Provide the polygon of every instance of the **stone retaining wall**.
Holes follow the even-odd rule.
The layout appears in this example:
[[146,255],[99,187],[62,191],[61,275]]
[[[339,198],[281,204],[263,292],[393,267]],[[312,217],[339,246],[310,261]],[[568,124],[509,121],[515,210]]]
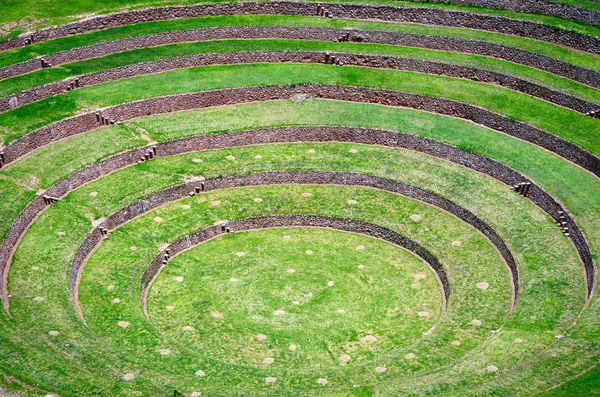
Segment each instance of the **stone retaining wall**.
[[529,125],[499,115],[479,107],[450,100],[429,97],[407,93],[357,87],[314,84],[292,86],[265,86],[217,90],[152,98],[106,108],[98,114],[94,113],[87,113],[62,120],[37,130],[12,143],[3,150],[3,163],[7,164],[38,148],[67,137],[93,130],[102,126],[102,117],[115,122],[129,120],[152,114],[159,114],[177,111],[261,101],[287,99],[299,95],[310,96],[318,98],[410,108],[464,119],[540,146],[600,176],[600,159],[581,148],[561,138]]
[[430,3],[446,3],[470,6],[477,6],[489,8],[504,9],[519,12],[543,14],[571,20],[583,22],[583,23],[596,26],[600,25],[600,13],[597,11],[559,3],[546,0],[411,0],[415,2]]
[[219,64],[247,64],[254,63],[335,64],[409,71],[467,79],[497,85],[530,95],[584,114],[600,110],[600,105],[514,77],[486,70],[407,58],[383,56],[301,51],[251,51],[242,52],[203,54],[171,58],[125,66],[80,76],[30,89],[9,97],[0,98],[0,113],[33,102],[68,91],[93,85],[140,75],[164,72],[169,70]]
[[[262,229],[289,227],[314,227],[325,228],[355,233],[383,240],[387,242],[401,247],[413,253],[421,258],[432,268],[441,284],[444,301],[442,312],[445,312],[446,306],[450,296],[450,286],[444,268],[433,254],[415,241],[387,228],[378,225],[346,218],[341,218],[311,215],[275,215],[247,218],[228,222],[226,226],[232,232],[237,232]],[[164,267],[165,250],[170,250],[170,257],[174,257],[182,252],[218,236],[226,233],[220,224],[203,229],[177,240],[159,254],[147,267],[141,280],[140,301],[146,314],[146,298],[153,281]]]
[[[464,166],[489,176],[511,186],[524,182],[532,183],[527,198],[548,214],[557,222],[561,222],[563,216],[569,231],[569,237],[575,245],[584,266],[589,297],[592,293],[595,283],[595,266],[586,240],[576,223],[557,200],[519,173],[496,161],[471,153],[465,152],[455,147],[433,140],[396,132],[344,127],[285,127],[280,128],[222,134],[195,136],[157,144],[156,148],[158,157],[176,155],[190,152],[230,147],[276,143],[307,142],[348,142],[406,149],[420,152]],[[59,198],[63,197],[73,190],[83,185],[115,171],[137,163],[149,151],[147,146],[122,153],[108,158],[87,167],[79,171],[48,189],[46,195]],[[5,308],[7,312],[9,307],[7,287],[7,279],[12,256],[26,230],[47,207],[41,196],[30,203],[14,222],[0,249],[0,290]],[[98,245],[103,237],[102,232],[96,228],[88,235],[74,261],[82,262],[86,259],[81,253]]]
[[[570,31],[563,30],[535,22],[461,11],[440,10],[429,8],[378,6],[327,3],[325,7],[329,15],[339,18],[366,19],[457,27],[491,31],[551,42],[596,54],[600,53],[600,39]],[[272,2],[263,3],[207,4],[200,5],[163,7],[111,14],[87,19],[61,26],[46,29],[14,38],[0,43],[0,52],[25,46],[29,42],[38,42],[81,33],[144,22],[184,18],[226,15],[254,15],[259,14],[316,16],[316,3]]]
[[[65,64],[88,59],[100,57],[129,50],[179,43],[229,39],[263,39],[272,38],[302,40],[336,41],[351,31],[353,41],[360,40],[366,43],[397,45],[480,55],[498,58],[546,71],[600,89],[600,73],[580,67],[543,55],[519,49],[476,40],[467,40],[458,38],[377,31],[366,31],[301,27],[254,26],[228,27],[184,30],[161,33],[113,41],[62,51],[44,56],[45,61],[53,65]],[[37,58],[31,60],[0,68],[0,80],[42,69],[41,59]]]

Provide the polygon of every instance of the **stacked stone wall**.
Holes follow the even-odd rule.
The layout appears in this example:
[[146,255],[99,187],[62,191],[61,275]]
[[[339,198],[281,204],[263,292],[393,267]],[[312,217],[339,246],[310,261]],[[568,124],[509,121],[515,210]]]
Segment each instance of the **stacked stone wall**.
[[[570,31],[563,30],[531,21],[460,11],[441,10],[429,8],[378,6],[327,3],[326,7],[329,15],[340,18],[363,19],[427,24],[484,30],[514,35],[551,42],[596,54],[600,53],[600,39]],[[201,5],[162,7],[113,14],[91,18],[61,26],[50,28],[27,34],[0,43],[0,51],[22,47],[31,42],[36,42],[115,27],[153,21],[211,16],[264,14],[271,15],[293,15],[316,16],[316,5],[312,3],[274,2],[264,3],[205,4]]]
[[8,97],[0,98],[0,112],[2,112],[72,90],[102,83],[141,75],[164,72],[170,70],[210,65],[231,64],[271,63],[318,64],[333,64],[409,71],[467,79],[497,85],[527,94],[585,114],[599,110],[599,105],[580,99],[574,96],[550,89],[525,80],[495,72],[480,69],[414,59],[372,55],[302,51],[251,51],[243,52],[204,54],[164,59],[125,66],[80,76],[34,88]]

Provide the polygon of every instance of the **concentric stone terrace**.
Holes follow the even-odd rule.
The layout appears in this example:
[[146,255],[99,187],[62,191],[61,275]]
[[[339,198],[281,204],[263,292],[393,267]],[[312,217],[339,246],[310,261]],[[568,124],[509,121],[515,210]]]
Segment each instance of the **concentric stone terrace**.
[[0,4],[0,396],[600,396],[600,301],[596,293],[600,247],[600,4],[591,0],[488,0],[193,2],[176,0],[67,2],[52,1]]

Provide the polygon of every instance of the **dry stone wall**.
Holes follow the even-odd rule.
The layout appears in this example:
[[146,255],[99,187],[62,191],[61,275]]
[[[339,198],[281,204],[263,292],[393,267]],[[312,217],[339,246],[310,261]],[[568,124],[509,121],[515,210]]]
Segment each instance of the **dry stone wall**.
[[409,71],[454,77],[494,84],[530,95],[585,114],[600,110],[600,106],[561,92],[552,90],[525,80],[495,72],[480,69],[414,59],[371,55],[301,51],[251,51],[247,52],[219,53],[205,54],[171,58],[125,66],[80,76],[34,88],[9,97],[0,98],[0,113],[5,111],[52,96],[83,87],[140,75],[164,72],[169,70],[209,65],[264,63],[326,64],[345,65]]
[[543,14],[571,20],[577,21],[596,26],[600,25],[600,13],[596,11],[559,3],[546,0],[413,0],[411,1],[426,3],[442,3],[472,6],[477,6],[489,8],[503,9],[520,12]]
[[450,295],[450,286],[444,268],[435,255],[415,241],[392,230],[378,225],[350,219],[312,215],[276,215],[248,218],[232,221],[224,225],[217,225],[203,229],[179,239],[164,250],[150,263],[142,277],[140,293],[140,300],[145,312],[147,294],[151,286],[152,282],[164,267],[165,250],[171,254],[166,257],[172,258],[182,252],[218,236],[232,232],[237,232],[262,229],[289,227],[313,227],[326,228],[359,234],[380,239],[408,250],[421,258],[432,268],[441,284],[444,297],[444,311]]
[[[503,33],[551,42],[596,54],[600,53],[600,39],[570,31],[561,30],[550,26],[529,21],[460,11],[439,10],[430,8],[423,8],[361,5],[326,3],[327,15],[341,18],[362,19],[372,19],[386,21],[415,23],[476,29]],[[95,17],[61,26],[42,30],[28,34],[0,43],[0,51],[22,47],[28,44],[103,29],[145,22],[183,18],[225,15],[256,15],[254,14],[316,16],[317,5],[313,3],[273,2],[263,3],[207,4],[200,5],[161,7]]]

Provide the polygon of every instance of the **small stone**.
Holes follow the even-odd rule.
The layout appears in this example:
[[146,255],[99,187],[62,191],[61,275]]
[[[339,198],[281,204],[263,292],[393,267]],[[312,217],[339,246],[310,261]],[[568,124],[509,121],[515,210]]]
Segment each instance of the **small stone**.
[[191,206],[186,204],[185,205],[181,205],[181,208],[187,210],[191,209]]
[[313,149],[309,149],[307,152],[311,154],[313,154],[317,152]]
[[184,277],[180,276],[178,276],[174,278],[176,282],[179,282],[180,283],[184,281]]
[[195,371],[195,376],[202,377],[203,377],[207,374],[204,371],[200,370],[196,372]]
[[337,312],[341,314],[345,313],[345,310],[343,309],[338,309]]
[[44,298],[42,297],[37,296],[39,297],[35,297],[34,300],[36,303],[40,303],[44,301]]
[[235,156],[231,155],[227,156],[226,159],[230,161],[234,161],[235,160]]
[[135,379],[136,375],[132,373],[128,373],[124,375],[123,378],[125,381],[129,381]]
[[171,311],[175,310],[174,309],[174,306],[166,306],[166,310]]
[[347,355],[348,354],[343,354],[343,355],[339,357],[339,360],[341,365],[345,365],[351,360],[351,356]]
[[357,151],[359,150],[354,149],[350,149],[349,152],[354,154],[359,152]]
[[313,251],[309,250],[307,250],[306,253],[308,255],[312,255],[313,253]]
[[489,284],[486,282],[481,282],[476,284],[477,288],[481,289],[482,290],[487,290],[489,288]]
[[317,382],[319,385],[323,385],[323,386],[328,384],[328,380],[323,378],[319,378],[318,380],[317,378]]
[[200,397],[201,395],[201,393],[199,392],[193,392],[189,395],[192,397]]
[[287,268],[287,273],[290,274],[291,274],[295,273],[295,269],[290,269],[292,268],[288,269]]
[[457,340],[452,342],[451,343],[452,346],[456,346],[457,347],[461,345],[461,342]]
[[221,313],[217,312],[213,312],[211,313],[212,317],[213,317],[217,319],[223,319],[223,315]]
[[38,269],[40,268],[36,266],[32,266],[31,270],[36,271],[40,270]]
[[57,331],[50,331],[47,333],[51,336],[58,336],[59,334],[59,332]]
[[239,281],[237,278],[230,278],[229,280],[230,282],[235,283]]
[[133,246],[130,247],[130,251],[134,252],[132,251],[137,251],[137,247]]
[[200,159],[192,159],[191,161],[194,163],[201,163],[204,162]]
[[295,344],[292,344],[287,348],[291,351],[296,351],[297,347]]
[[303,197],[311,197],[312,195],[312,193],[306,192],[305,192],[301,194]]
[[421,216],[416,214],[414,214],[410,216],[410,219],[416,222],[418,222],[421,218]]
[[130,323],[126,321],[121,321],[116,324],[120,327],[125,329],[126,328],[130,325]]
[[183,329],[183,331],[193,331],[194,329],[193,327],[189,326],[185,326],[181,329]]
[[56,234],[59,236],[65,236],[66,234],[67,233],[61,231]]
[[284,310],[276,310],[274,313],[274,315],[279,316],[281,316],[285,314]]
[[361,264],[362,265],[358,265],[357,268],[360,269],[365,269],[365,266]]
[[267,336],[263,334],[259,334],[255,336],[258,341],[263,341],[267,339]]
[[354,200],[350,199],[352,200],[348,200],[347,203],[350,205],[354,205],[358,204],[358,201]]
[[383,373],[386,372],[386,368],[384,367],[376,367],[375,370],[375,372],[379,373]]
[[518,343],[523,343],[523,339],[519,338],[517,338],[513,340],[515,341],[513,342]]
[[169,355],[171,354],[171,350],[169,349],[161,349],[160,348],[159,353],[164,356]]
[[241,257],[245,256],[246,255],[245,252],[238,252],[237,251],[236,256]]
[[274,377],[266,377],[265,379],[265,383],[267,384],[271,384],[275,383],[277,379]]
[[475,326],[479,326],[483,323],[480,321],[481,320],[475,319],[471,321],[470,324]]
[[453,246],[461,246],[461,242],[457,240],[454,241],[450,244]]
[[486,370],[489,372],[497,372],[498,370],[498,368],[497,367],[493,365],[490,365],[486,367]]
[[268,357],[263,360],[263,363],[266,365],[270,365],[274,363],[274,358]]
[[419,273],[414,275],[414,278],[418,280],[426,278],[426,275],[424,274]]
[[365,246],[361,245],[360,245],[356,247],[356,250],[364,250],[365,248]]
[[431,314],[429,312],[425,311],[420,311],[422,312],[418,312],[418,316],[421,317],[427,317]]
[[296,305],[300,305],[300,302],[298,301],[293,301],[292,304]]
[[334,286],[334,282],[332,281],[328,281],[328,284],[326,284],[330,287]]
[[372,335],[368,335],[360,339],[361,342],[376,342],[377,340],[378,339],[374,336]]
[[219,206],[221,203],[221,201],[215,200],[217,201],[212,201],[211,204],[213,206]]
[[156,223],[160,223],[164,221],[163,218],[157,216],[157,217],[154,218],[154,220]]
[[121,302],[120,299],[116,298],[112,300],[111,303],[113,304],[117,304]]
[[409,353],[405,355],[405,358],[409,360],[412,360],[416,358],[416,355],[413,353]]
[[260,198],[254,198],[253,201],[257,203],[261,203],[263,200]]

